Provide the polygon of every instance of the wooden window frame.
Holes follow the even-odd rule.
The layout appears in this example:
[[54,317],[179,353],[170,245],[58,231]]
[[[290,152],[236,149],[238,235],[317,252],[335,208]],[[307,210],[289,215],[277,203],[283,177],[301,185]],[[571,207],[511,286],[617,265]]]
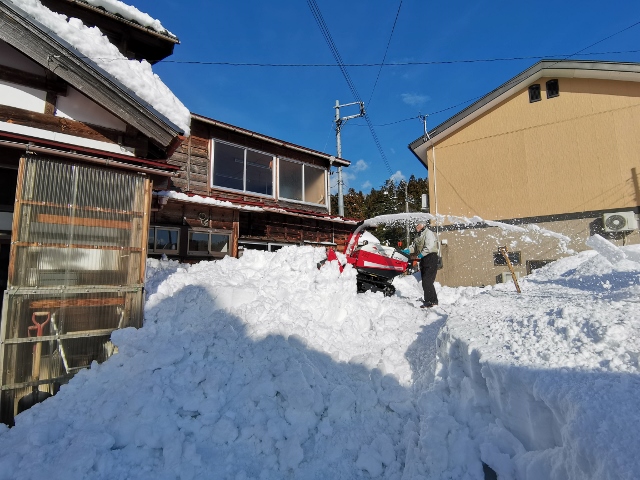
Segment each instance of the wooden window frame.
[[[277,177],[278,195],[278,199],[289,202],[307,205],[320,206],[328,207],[327,201],[328,201],[327,173],[326,169],[318,166],[312,165],[285,157],[278,157],[278,173]],[[299,164],[302,166],[302,176],[301,180],[302,184],[302,196],[303,200],[299,200],[291,199],[286,197],[280,196],[280,163],[281,161]],[[323,172],[324,180],[323,182],[325,202],[321,203],[308,202],[305,200],[306,196],[305,191],[305,168],[312,168],[320,170]]]
[[[154,225],[149,225],[149,231],[153,230],[154,238],[153,249],[148,248],[148,253],[159,254],[173,255],[178,256],[180,251],[180,243],[181,231],[180,227],[174,227]],[[156,229],[166,230],[170,230],[178,232],[177,243],[177,247],[175,250],[169,249],[156,249],[157,240]]]
[[[210,188],[220,190],[232,192],[240,192],[247,195],[253,195],[262,197],[275,199],[276,191],[276,181],[275,177],[276,173],[276,169],[272,167],[272,192],[270,195],[251,191],[246,189],[247,179],[247,152],[250,151],[271,157],[275,168],[277,157],[270,153],[255,149],[250,148],[237,144],[214,138],[212,138],[211,143],[210,164],[211,162],[210,173]],[[238,148],[243,150],[243,189],[238,189],[216,185],[214,184],[215,162],[215,144],[218,143],[223,144]]]
[[[232,230],[216,229],[210,229],[190,228],[187,233],[187,243],[186,248],[188,256],[197,257],[201,257],[222,258],[231,255],[233,234]],[[199,251],[191,251],[189,247],[189,235],[192,233],[201,233],[208,234],[208,247],[207,252]],[[211,252],[211,235],[227,235],[228,237],[227,252]]]

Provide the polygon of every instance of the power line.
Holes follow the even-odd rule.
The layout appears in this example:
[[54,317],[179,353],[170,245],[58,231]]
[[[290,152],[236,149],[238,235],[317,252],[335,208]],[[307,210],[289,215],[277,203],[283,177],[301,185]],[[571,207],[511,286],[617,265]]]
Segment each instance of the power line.
[[402,0],[400,1],[394,22],[392,28],[390,35],[385,51],[382,62],[379,67],[375,82],[374,83],[367,106],[370,106],[371,101],[374,93],[383,67],[386,59],[389,48],[397,22],[402,5]]
[[[163,63],[222,66],[245,67],[301,68],[324,68],[347,67],[387,67],[410,66],[445,65],[472,63],[485,63],[505,61],[516,61],[538,59],[557,57],[569,58],[577,55],[587,56],[638,53],[640,50],[609,51],[603,52],[582,53],[582,51],[587,49],[612,37],[623,31],[632,28],[635,24],[627,28],[593,44],[578,52],[571,54],[553,54],[513,57],[503,57],[479,59],[444,60],[438,61],[415,61],[387,63],[384,61],[381,63],[343,63],[339,65],[335,63],[276,63],[254,62],[232,62],[216,61],[176,60],[164,59],[155,64]],[[101,60],[129,60],[121,58],[97,58]]]
[[[455,105],[436,111],[425,114],[428,116],[433,115],[447,111],[458,107],[468,103],[480,99],[485,95],[481,96],[475,97],[459,103]],[[411,117],[383,124],[373,125],[379,127],[387,126],[396,124],[416,119],[420,119],[424,117],[424,115],[419,115]],[[352,125],[357,126],[364,127],[365,125],[355,123]]]
[[[603,53],[595,53],[587,54],[581,53],[586,50],[611,38],[640,24],[640,21],[633,24],[589,45],[579,50],[572,54],[564,55],[562,59],[550,65],[552,66],[562,61],[580,54],[585,55],[597,55]],[[483,98],[483,96],[479,96],[444,109],[426,114],[426,116],[437,114],[463,105],[470,102]],[[403,122],[420,118],[424,118],[424,115],[420,115],[384,124],[376,126],[387,126]],[[623,53],[638,52],[637,51],[617,52],[607,52],[610,53]],[[517,80],[515,78],[508,82],[504,85],[506,86]],[[353,124],[356,126],[364,126],[359,124]],[[534,57],[537,58],[545,58],[543,57]]]
[[[362,103],[361,97],[358,92],[346,68],[338,50],[333,40],[319,8],[315,0],[306,0],[311,10],[315,20],[334,58],[340,69],[355,100]],[[382,148],[372,123],[368,114],[365,113],[364,117],[366,121],[377,148],[390,175],[393,174],[383,149]]]

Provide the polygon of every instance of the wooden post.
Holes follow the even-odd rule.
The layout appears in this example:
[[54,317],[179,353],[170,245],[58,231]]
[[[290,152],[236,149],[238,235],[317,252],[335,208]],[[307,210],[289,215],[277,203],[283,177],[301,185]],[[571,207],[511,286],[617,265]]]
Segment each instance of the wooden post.
[[26,161],[23,156],[20,160],[18,173],[14,207],[12,222],[12,231],[11,238],[10,255],[8,271],[8,286],[13,285],[15,281],[16,257],[17,253],[16,250],[17,248],[15,244],[19,239],[20,235],[18,235],[19,229],[21,225],[22,205],[23,186],[26,167]]
[[521,293],[521,290],[519,286],[515,272],[508,256],[508,251],[506,246],[501,246],[503,247],[499,247],[499,251],[503,256],[504,257],[511,274],[517,293]]
[[148,235],[150,223],[150,218],[152,194],[152,181],[149,179],[144,179],[144,190],[143,215],[141,220],[140,245],[141,249],[140,268],[138,283],[144,285],[145,277],[147,255],[148,243]]

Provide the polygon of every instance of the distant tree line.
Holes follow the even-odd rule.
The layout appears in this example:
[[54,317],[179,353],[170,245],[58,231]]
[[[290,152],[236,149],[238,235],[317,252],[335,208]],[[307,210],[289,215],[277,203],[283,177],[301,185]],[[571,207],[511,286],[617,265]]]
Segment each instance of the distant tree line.
[[[391,180],[387,180],[385,184],[378,189],[372,188],[368,195],[349,187],[348,192],[343,192],[344,210],[344,217],[360,221],[380,215],[402,213],[406,211],[406,199],[408,199],[409,207],[409,212],[420,212],[422,204],[422,194],[428,194],[428,178],[416,178],[413,174],[408,181],[402,181],[397,184]],[[404,226],[380,226],[373,233],[381,242],[385,242],[394,247],[406,248],[406,231]],[[331,212],[338,213],[338,199],[337,195],[331,195]]]

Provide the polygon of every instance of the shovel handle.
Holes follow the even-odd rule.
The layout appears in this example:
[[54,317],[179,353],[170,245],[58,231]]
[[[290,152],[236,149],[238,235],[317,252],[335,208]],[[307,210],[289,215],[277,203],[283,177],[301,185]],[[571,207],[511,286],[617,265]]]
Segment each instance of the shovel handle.
[[[34,312],[32,316],[32,321],[33,325],[28,327],[28,335],[30,338],[32,330],[36,330],[36,337],[41,337],[43,334],[44,326],[50,322],[51,318],[51,312]],[[32,380],[37,381],[39,380],[42,343],[37,341],[34,346],[32,372]],[[47,317],[44,321],[38,323],[37,317]]]

